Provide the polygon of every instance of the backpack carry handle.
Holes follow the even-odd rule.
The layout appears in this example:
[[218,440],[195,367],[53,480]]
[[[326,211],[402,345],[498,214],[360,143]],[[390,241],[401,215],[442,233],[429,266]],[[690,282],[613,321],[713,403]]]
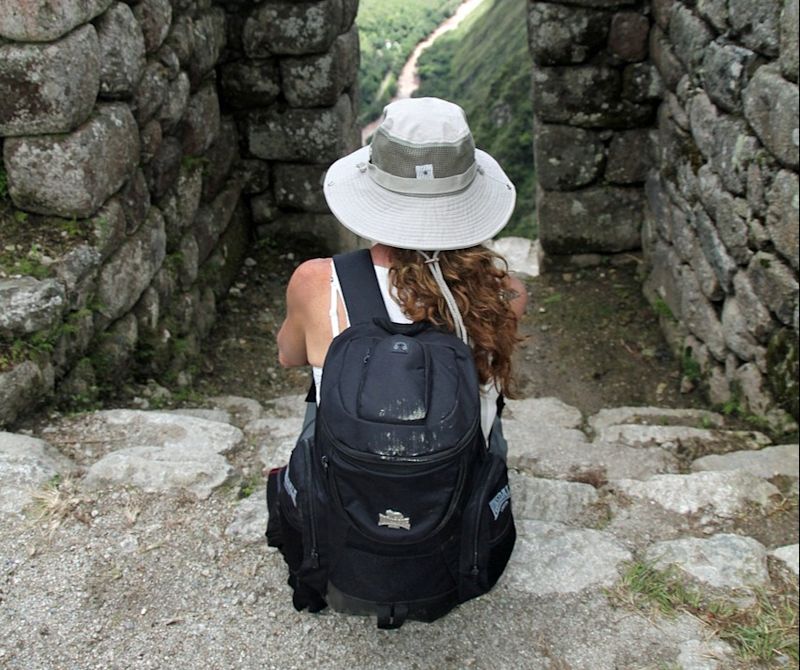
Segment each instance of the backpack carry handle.
[[418,322],[407,324],[394,322],[388,319],[377,317],[372,321],[383,330],[392,335],[402,335],[411,337],[415,336],[431,327],[430,322]]

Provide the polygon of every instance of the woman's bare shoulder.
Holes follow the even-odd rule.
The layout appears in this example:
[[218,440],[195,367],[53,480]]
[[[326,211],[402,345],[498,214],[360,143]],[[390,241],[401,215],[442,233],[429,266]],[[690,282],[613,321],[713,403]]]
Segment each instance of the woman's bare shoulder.
[[287,289],[288,293],[300,294],[304,294],[315,291],[321,287],[327,285],[330,281],[330,270],[331,258],[315,258],[304,261],[294,271],[289,281]]

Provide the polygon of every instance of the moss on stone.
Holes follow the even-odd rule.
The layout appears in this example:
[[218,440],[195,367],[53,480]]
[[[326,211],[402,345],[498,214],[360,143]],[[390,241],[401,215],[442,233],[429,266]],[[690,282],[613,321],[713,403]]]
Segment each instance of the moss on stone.
[[783,328],[775,333],[769,341],[767,352],[767,380],[770,388],[778,404],[797,420],[800,412],[798,393],[798,342],[796,333],[788,328]]

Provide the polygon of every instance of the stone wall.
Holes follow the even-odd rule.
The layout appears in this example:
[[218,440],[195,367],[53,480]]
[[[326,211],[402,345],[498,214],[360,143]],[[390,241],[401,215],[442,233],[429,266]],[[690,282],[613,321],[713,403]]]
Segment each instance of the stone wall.
[[666,86],[659,112],[657,165],[647,180],[648,213],[642,241],[649,269],[646,290],[653,303],[660,307],[665,328],[682,355],[693,381],[706,384],[712,401],[761,416],[774,414],[776,404],[797,417],[798,247],[798,0],[701,0],[697,2],[654,0],[650,52]]
[[542,245],[554,265],[559,257],[644,249],[646,292],[660,316],[666,334],[683,362],[686,389],[701,383],[713,402],[780,422],[784,409],[797,418],[798,250],[798,0],[649,0],[571,0],[567,3],[529,1],[529,37],[533,61],[534,149],[538,186],[537,205]]
[[313,2],[178,0],[31,0],[4,0],[0,5],[0,139],[4,161],[0,173],[0,425],[7,424],[35,404],[53,395],[73,401],[91,400],[103,385],[119,380],[134,360],[142,371],[171,375],[180,384],[191,381],[191,360],[214,321],[217,307],[252,242],[255,225],[264,234],[314,230],[339,245],[320,195],[320,176],[327,164],[356,146],[353,93],[358,57],[357,35],[353,26],[358,0],[321,0]]
[[638,0],[570,0],[566,2],[544,2],[529,0],[529,42],[533,63],[534,154],[537,176],[537,215],[542,248],[551,256],[622,252],[640,247],[644,197],[642,187],[651,164],[650,135],[661,93],[661,81],[653,64],[648,60],[649,6]]

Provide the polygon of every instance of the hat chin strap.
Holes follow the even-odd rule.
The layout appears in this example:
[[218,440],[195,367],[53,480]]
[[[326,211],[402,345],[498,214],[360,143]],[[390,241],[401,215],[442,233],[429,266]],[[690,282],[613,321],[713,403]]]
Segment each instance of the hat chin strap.
[[418,251],[419,254],[425,258],[425,262],[441,291],[450,312],[453,318],[455,329],[455,333],[465,344],[469,345],[469,337],[461,314],[454,297],[443,275],[439,261],[439,255],[440,251],[436,250],[430,255],[423,251]]

